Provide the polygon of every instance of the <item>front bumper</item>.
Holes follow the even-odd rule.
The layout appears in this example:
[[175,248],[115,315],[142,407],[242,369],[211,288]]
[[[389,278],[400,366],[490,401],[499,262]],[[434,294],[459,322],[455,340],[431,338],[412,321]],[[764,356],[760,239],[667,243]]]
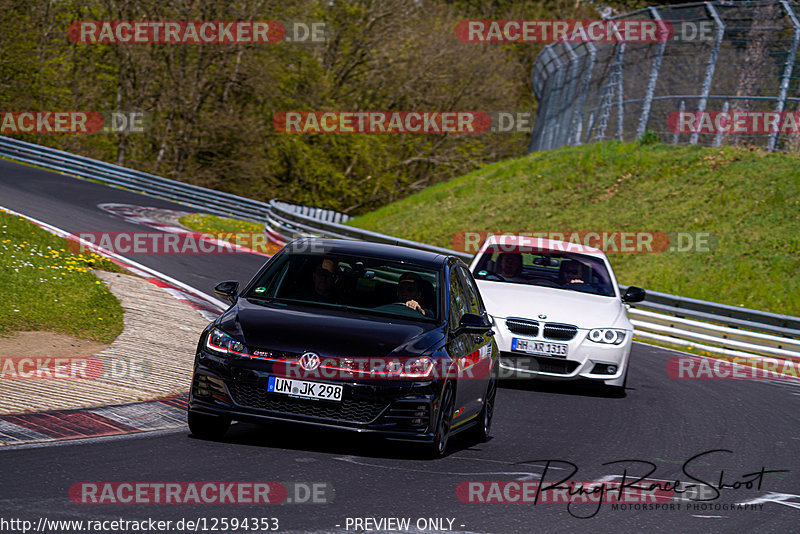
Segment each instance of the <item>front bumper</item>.
[[[586,379],[607,382],[621,379],[625,374],[632,344],[633,332],[628,330],[624,341],[619,346],[592,342],[587,337],[588,329],[578,329],[575,336],[568,340],[551,339],[544,337],[542,328],[536,336],[511,332],[506,325],[506,318],[495,318],[496,340],[500,349],[500,376],[507,378],[534,378],[552,380],[567,380]],[[511,350],[513,338],[563,344],[567,344],[567,356],[562,358]]]
[[314,382],[344,385],[341,402],[309,399],[268,392],[267,387],[268,377],[276,375],[269,363],[252,360],[230,359],[202,352],[196,360],[189,402],[189,412],[230,417],[234,420],[261,423],[277,421],[374,434],[391,439],[421,442],[433,442],[433,422],[443,384],[437,380],[421,382],[389,380],[327,380],[313,379]]

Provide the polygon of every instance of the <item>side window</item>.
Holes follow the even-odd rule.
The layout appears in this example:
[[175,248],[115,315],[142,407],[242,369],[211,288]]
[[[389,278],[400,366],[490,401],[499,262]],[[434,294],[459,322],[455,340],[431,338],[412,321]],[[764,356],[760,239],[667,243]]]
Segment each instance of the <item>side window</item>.
[[468,306],[468,311],[471,313],[481,315],[485,311],[476,285],[472,277],[467,270],[460,266],[458,270],[461,276],[466,293]]
[[453,268],[450,272],[450,324],[452,328],[457,328],[462,316],[469,311],[468,298],[464,291],[460,282],[457,269]]

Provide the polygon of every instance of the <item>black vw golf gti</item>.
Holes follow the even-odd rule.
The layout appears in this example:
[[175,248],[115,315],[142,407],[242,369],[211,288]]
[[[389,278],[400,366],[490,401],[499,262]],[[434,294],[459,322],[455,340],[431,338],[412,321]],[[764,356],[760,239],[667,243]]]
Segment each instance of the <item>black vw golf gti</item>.
[[268,423],[278,420],[303,424],[373,433],[391,439],[419,442],[434,458],[444,455],[449,435],[466,429],[479,440],[486,440],[490,431],[497,388],[498,350],[480,294],[467,266],[457,257],[390,245],[330,239],[303,239],[292,242],[271,258],[242,290],[236,281],[221,282],[215,290],[233,305],[204,331],[198,344],[187,419],[193,435],[214,440],[223,437],[232,420]]

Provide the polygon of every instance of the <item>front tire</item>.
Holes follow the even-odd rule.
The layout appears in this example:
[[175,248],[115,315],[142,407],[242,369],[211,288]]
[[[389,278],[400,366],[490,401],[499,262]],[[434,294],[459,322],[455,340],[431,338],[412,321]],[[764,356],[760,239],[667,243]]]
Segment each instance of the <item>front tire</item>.
[[444,458],[447,449],[454,410],[454,398],[452,386],[447,385],[442,397],[441,406],[438,414],[433,443],[428,446],[427,456],[433,459]]
[[472,430],[471,434],[474,439],[480,443],[484,443],[488,441],[490,434],[494,411],[495,402],[497,390],[497,368],[496,366],[490,378],[482,409],[478,416],[478,421]]
[[202,414],[189,411],[188,414],[188,425],[192,435],[205,440],[218,440],[224,437],[231,424],[231,419],[227,417]]

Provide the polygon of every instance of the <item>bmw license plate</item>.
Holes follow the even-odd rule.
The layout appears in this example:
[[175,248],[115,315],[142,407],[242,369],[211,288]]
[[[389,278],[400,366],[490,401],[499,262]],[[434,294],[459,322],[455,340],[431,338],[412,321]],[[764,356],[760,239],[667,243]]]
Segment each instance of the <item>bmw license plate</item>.
[[269,392],[307,398],[327,400],[340,402],[342,399],[343,386],[304,381],[271,376],[269,378],[267,388]]
[[566,344],[527,340],[523,339],[513,338],[511,348],[514,351],[560,358],[566,358],[568,345]]

